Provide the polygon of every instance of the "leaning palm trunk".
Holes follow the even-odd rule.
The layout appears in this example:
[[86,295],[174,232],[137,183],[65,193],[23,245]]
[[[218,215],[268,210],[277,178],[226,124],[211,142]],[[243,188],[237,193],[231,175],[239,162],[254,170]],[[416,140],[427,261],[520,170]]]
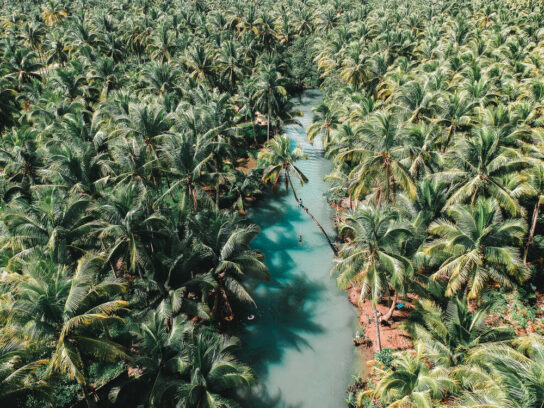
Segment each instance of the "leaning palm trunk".
[[373,308],[374,312],[375,321],[376,329],[377,341],[378,347],[378,351],[381,352],[382,350],[381,339],[380,332],[380,328],[379,326],[380,324],[378,316],[378,312],[376,308],[375,307]]
[[529,247],[533,245],[533,240],[537,222],[538,218],[540,203],[540,199],[539,199],[536,204],[533,213],[530,232],[529,231],[529,236],[525,247],[523,261],[526,265],[529,248]]
[[[322,226],[309,211],[307,207],[301,206],[319,228],[326,239],[335,256],[339,255],[338,254],[338,251],[334,245],[333,244],[328,235]],[[287,181],[291,187],[294,197],[297,203],[299,203],[299,200],[293,185],[288,171],[286,169],[285,176]]]
[[382,317],[382,321],[389,321],[391,318],[396,307],[398,299],[398,293],[395,293],[395,295],[392,301],[391,307],[390,308],[388,312]]

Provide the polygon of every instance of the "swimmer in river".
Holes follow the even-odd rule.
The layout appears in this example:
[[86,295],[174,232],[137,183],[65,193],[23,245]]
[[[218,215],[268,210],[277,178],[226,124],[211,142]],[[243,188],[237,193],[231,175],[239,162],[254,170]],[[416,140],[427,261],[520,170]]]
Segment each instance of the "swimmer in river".
[[302,233],[299,233],[299,244],[301,247],[302,243]]
[[303,207],[303,202],[301,197],[299,200],[299,206],[302,207]]

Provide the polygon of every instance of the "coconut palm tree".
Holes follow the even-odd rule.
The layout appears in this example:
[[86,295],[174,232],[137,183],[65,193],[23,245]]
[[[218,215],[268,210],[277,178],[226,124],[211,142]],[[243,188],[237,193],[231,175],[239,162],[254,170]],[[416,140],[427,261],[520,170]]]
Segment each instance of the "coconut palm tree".
[[342,150],[335,158],[340,161],[348,160],[358,162],[349,175],[352,180],[351,193],[356,199],[369,192],[374,184],[378,184],[374,193],[378,204],[384,200],[389,201],[394,201],[398,186],[412,199],[416,192],[414,180],[409,171],[401,162],[401,152],[403,148],[400,125],[395,117],[391,114],[380,112],[369,119],[359,130],[360,137],[355,147]]
[[113,269],[119,269],[116,265],[123,263],[127,265],[130,272],[141,276],[152,273],[151,255],[156,251],[157,240],[168,236],[168,224],[164,217],[157,213],[150,211],[149,204],[142,197],[142,191],[134,184],[129,184],[124,187],[117,187],[115,192],[105,200],[97,204],[93,210],[95,214],[95,221],[89,222],[86,226],[91,229],[90,233],[98,238],[101,249],[107,252],[106,261],[111,265],[115,265]]
[[254,86],[253,98],[255,106],[262,112],[267,114],[267,141],[270,141],[270,127],[272,118],[279,116],[282,112],[280,109],[280,101],[287,93],[285,87],[285,80],[278,71],[276,66],[269,64],[265,64],[258,72]]
[[469,201],[474,204],[478,197],[488,197],[496,199],[499,205],[515,216],[520,213],[520,206],[512,192],[508,190],[504,184],[505,177],[517,175],[520,171],[529,167],[530,163],[522,158],[514,151],[503,146],[498,134],[492,128],[483,127],[475,129],[470,139],[460,139],[455,147],[450,151],[448,159],[451,167],[436,174],[436,178],[454,183],[452,194],[448,200],[448,206]]
[[189,368],[189,362],[185,350],[187,346],[184,341],[184,333],[187,329],[187,323],[180,317],[176,317],[169,324],[163,314],[159,311],[153,311],[141,322],[134,324],[131,330],[134,336],[134,356],[130,363],[132,369],[138,372],[138,374],[116,388],[113,402],[118,406],[141,402],[146,407],[164,406],[174,399],[177,391],[185,381],[183,376]]
[[[350,241],[342,246],[331,273],[337,275],[337,283],[340,288],[346,289],[353,285],[361,286],[361,295],[360,300],[370,298],[373,305],[378,344],[378,348],[381,352],[381,345],[378,314],[376,306],[380,297],[393,291],[402,293],[406,292],[408,278],[413,271],[409,261],[402,252],[403,239],[411,234],[411,230],[409,226],[398,221],[398,214],[393,211],[370,206],[359,206],[348,215],[339,227],[340,234],[350,237]],[[389,312],[385,317],[390,318],[396,305],[397,296],[395,296]]]
[[24,343],[17,343],[13,341],[0,346],[0,397],[4,402],[15,404],[18,397],[30,391],[36,392],[45,389],[46,383],[39,374],[39,370],[48,365],[48,360],[44,359],[29,362],[25,362],[25,356]]
[[[159,154],[164,167],[164,173],[168,183],[173,180],[172,184],[168,184],[168,189],[156,200],[155,204],[159,203],[168,195],[174,193],[177,189],[181,189],[187,198],[192,202],[193,210],[196,214],[199,202],[209,202],[209,197],[203,188],[207,182],[205,172],[211,166],[213,157],[212,148],[212,143],[208,135],[198,136],[191,132],[185,132],[168,139],[161,148]],[[210,132],[214,133],[215,129]]]
[[518,408],[525,407],[540,407],[544,401],[543,392],[543,374],[542,369],[543,341],[542,336],[534,335],[516,338],[511,345],[498,343],[484,344],[472,350],[469,356],[467,366],[459,367],[454,373],[460,380],[465,389],[455,402],[454,407],[475,407],[484,404],[489,407],[510,406]]
[[429,226],[429,233],[438,238],[425,244],[424,253],[433,256],[439,264],[438,270],[432,275],[432,279],[439,280],[447,279],[447,285],[446,296],[452,296],[457,293],[463,292],[467,294],[469,299],[478,298],[488,283],[495,282],[505,287],[511,287],[517,282],[521,282],[528,278],[528,272],[521,259],[517,246],[521,245],[527,227],[525,221],[521,219],[504,219],[496,201],[491,199],[478,199],[474,206],[462,205],[454,205],[448,210],[448,214],[452,221],[445,219],[438,219]]
[[204,258],[201,264],[208,266],[207,274],[212,278],[213,284],[210,288],[213,298],[212,314],[217,321],[222,317],[229,321],[233,319],[233,313],[231,303],[234,299],[255,305],[255,302],[245,286],[245,281],[249,278],[261,280],[269,280],[269,275],[261,253],[250,248],[250,243],[257,235],[259,230],[256,225],[242,226],[236,219],[231,216],[220,213],[212,214],[201,212],[194,217],[195,229],[200,232],[198,237],[204,251]]
[[[456,389],[456,382],[451,379],[447,370],[439,365],[429,366],[425,355],[422,351],[420,346],[416,346],[416,353],[402,352],[397,353],[390,368],[379,370],[380,378],[375,390],[370,392],[371,396],[378,398],[390,407],[408,407],[412,408],[419,407],[431,408],[434,400],[440,400],[445,396]],[[368,394],[361,393],[360,398]]]
[[79,260],[73,278],[69,275],[68,268],[40,259],[38,254],[36,261],[23,264],[23,275],[12,274],[8,277],[14,293],[9,322],[13,329],[20,328],[19,336],[23,337],[28,336],[42,342],[49,349],[50,357],[47,372],[60,372],[79,382],[85,402],[90,406],[87,366],[90,357],[104,361],[113,361],[129,357],[120,345],[113,341],[107,333],[107,326],[123,320],[118,315],[129,303],[119,299],[125,288],[121,282],[112,278],[100,279],[100,272],[104,264],[103,258],[95,254],[89,253]]
[[263,181],[268,182],[272,182],[272,187],[274,191],[282,174],[284,175],[285,186],[287,191],[290,186],[297,202],[299,201],[295,191],[292,185],[291,176],[291,171],[303,186],[308,181],[307,177],[294,165],[296,161],[307,158],[300,147],[291,150],[291,143],[288,135],[278,135],[265,144],[265,150],[259,153],[258,160],[264,164],[265,168],[263,175]]
[[314,115],[311,125],[307,129],[308,140],[313,141],[322,131],[323,135],[323,147],[326,149],[330,141],[331,136],[331,132],[335,130],[340,124],[338,112],[330,108],[326,103],[322,102],[313,109]]
[[410,314],[409,318],[403,325],[423,353],[436,364],[445,367],[453,367],[465,364],[469,351],[480,345],[502,342],[513,339],[516,333],[508,327],[491,327],[485,322],[490,313],[491,305],[485,305],[475,312],[471,311],[466,298],[457,296],[449,301],[446,306],[442,309],[429,300],[422,300],[416,301],[414,311]]
[[189,362],[188,383],[180,385],[175,399],[183,406],[189,408],[207,407],[212,408],[234,408],[239,405],[231,398],[232,391],[252,385],[256,379],[250,368],[236,360],[233,355],[233,349],[240,344],[235,338],[223,336],[208,330],[193,330],[188,331],[184,337],[187,348],[186,355]]

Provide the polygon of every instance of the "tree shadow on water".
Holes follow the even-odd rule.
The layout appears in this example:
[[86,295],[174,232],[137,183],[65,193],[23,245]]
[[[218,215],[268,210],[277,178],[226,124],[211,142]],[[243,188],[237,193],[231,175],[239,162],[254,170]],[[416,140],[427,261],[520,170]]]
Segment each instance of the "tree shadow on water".
[[281,284],[256,293],[254,297],[259,307],[253,320],[244,324],[240,324],[235,333],[242,339],[242,351],[241,359],[252,367],[256,372],[259,382],[243,399],[246,407],[279,408],[298,408],[300,405],[288,405],[283,401],[281,392],[275,395],[270,395],[265,385],[269,367],[273,364],[281,364],[287,350],[292,349],[300,351],[312,347],[307,337],[324,332],[324,328],[315,321],[316,317],[314,312],[315,304],[319,299],[325,287],[321,283],[309,281],[296,275],[290,282]]
[[283,396],[281,390],[279,390],[272,395],[268,389],[264,384],[259,384],[251,388],[249,392],[242,394],[241,398],[242,400],[242,406],[245,408],[253,408],[257,407],[262,408],[302,408],[303,403],[289,404],[283,401]]
[[315,321],[315,303],[319,300],[321,293],[325,288],[323,284],[305,279],[299,276],[295,276],[287,283],[277,283],[256,292],[254,298],[258,306],[254,320],[245,324],[240,324],[236,331],[243,342],[243,349],[242,358],[255,369],[258,376],[262,378],[266,376],[270,364],[282,362],[286,349],[302,350],[306,348],[312,348],[306,337],[324,332],[323,327]]

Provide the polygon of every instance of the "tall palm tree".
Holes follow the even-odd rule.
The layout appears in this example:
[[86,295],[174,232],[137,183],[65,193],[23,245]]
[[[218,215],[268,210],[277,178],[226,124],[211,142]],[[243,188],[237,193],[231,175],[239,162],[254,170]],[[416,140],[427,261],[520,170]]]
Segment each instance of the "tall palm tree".
[[388,201],[394,201],[398,185],[412,199],[415,195],[416,190],[414,181],[408,169],[401,162],[401,152],[404,148],[400,130],[400,125],[394,115],[380,112],[369,119],[359,130],[360,137],[355,147],[346,149],[339,153],[335,159],[340,160],[359,161],[350,174],[352,181],[351,191],[355,199],[369,192],[373,184],[378,183],[375,194],[377,204],[381,203],[384,199]]
[[[413,271],[409,261],[402,252],[402,240],[411,234],[410,228],[405,224],[398,222],[398,216],[394,211],[368,206],[359,206],[348,215],[339,227],[340,234],[350,237],[350,241],[343,245],[331,273],[337,275],[337,285],[344,290],[353,285],[361,286],[361,299],[370,298],[373,305],[379,350],[381,351],[381,344],[377,306],[378,299],[384,294],[389,294],[392,288],[395,292],[406,293],[407,279]],[[389,318],[396,305],[396,295],[389,313]]]
[[175,398],[176,392],[184,382],[184,374],[189,368],[189,362],[186,351],[187,344],[183,340],[184,333],[187,329],[185,320],[180,317],[176,317],[169,323],[165,316],[159,311],[153,311],[142,321],[132,326],[131,331],[134,336],[134,356],[130,363],[133,370],[137,370],[138,374],[115,389],[113,402],[118,406],[126,405],[143,402],[144,407],[168,406],[169,402]]
[[455,381],[451,379],[447,370],[439,365],[429,366],[425,354],[421,351],[422,347],[417,345],[415,354],[406,351],[397,353],[390,368],[379,370],[380,379],[375,390],[360,394],[360,398],[366,395],[370,395],[386,403],[388,407],[425,408],[433,408],[433,400],[440,400],[457,388]]
[[233,355],[233,349],[240,344],[235,338],[223,336],[205,329],[198,331],[194,329],[187,332],[185,336],[185,343],[187,347],[186,355],[189,363],[188,382],[180,385],[175,399],[186,408],[235,408],[239,405],[231,398],[234,390],[252,385],[256,378],[250,368],[236,360]]
[[442,309],[435,304],[428,300],[420,300],[416,301],[414,310],[403,324],[404,327],[425,355],[436,364],[445,367],[454,367],[464,364],[470,350],[483,344],[488,344],[510,340],[515,336],[514,330],[506,327],[493,327],[487,324],[486,320],[490,313],[491,305],[485,305],[475,312],[471,311],[466,298],[458,296],[448,301],[447,306]]
[[524,219],[503,219],[501,212],[496,201],[489,199],[478,199],[474,206],[462,205],[454,205],[447,212],[453,221],[446,219],[438,219],[429,226],[429,233],[435,235],[436,239],[427,243],[424,248],[424,253],[431,255],[439,264],[438,270],[432,275],[432,279],[447,280],[446,296],[450,296],[463,291],[468,294],[469,299],[478,298],[489,282],[496,282],[505,287],[512,287],[515,282],[522,282],[529,276],[529,272],[523,264],[517,246],[521,245],[527,228]]
[[504,147],[497,133],[491,127],[482,127],[475,130],[469,139],[460,139],[455,147],[450,151],[448,159],[451,167],[435,175],[442,180],[454,183],[452,194],[448,200],[448,205],[469,201],[474,204],[479,196],[495,198],[500,205],[513,215],[519,214],[520,208],[515,196],[505,187],[503,179],[508,176],[514,176],[524,169],[529,167],[530,163],[522,158],[512,149]]
[[24,343],[17,343],[12,341],[0,346],[0,397],[6,404],[16,404],[17,398],[25,393],[32,391],[36,392],[42,390],[46,387],[46,383],[37,372],[48,364],[48,360],[44,359],[28,362],[25,361],[25,356]]
[[256,225],[242,226],[231,216],[218,213],[211,216],[206,212],[197,214],[194,221],[196,230],[200,231],[199,241],[204,251],[203,265],[209,266],[207,272],[213,280],[212,290],[213,298],[212,314],[217,320],[222,316],[228,321],[232,320],[233,314],[231,303],[233,299],[248,303],[256,304],[245,286],[245,281],[249,278],[261,280],[269,280],[269,274],[266,267],[262,261],[263,257],[261,253],[250,248],[250,243],[257,235],[259,230]]
[[58,372],[76,380],[80,385],[85,402],[90,406],[87,365],[90,357],[104,361],[114,361],[118,359],[127,359],[128,355],[119,344],[110,339],[106,328],[110,324],[123,321],[118,314],[129,305],[119,298],[126,288],[118,279],[100,279],[100,272],[103,267],[104,260],[95,254],[89,253],[79,260],[74,274],[71,278],[67,268],[44,260],[38,260],[24,264],[23,275],[13,274],[9,276],[14,293],[14,300],[10,317],[10,324],[21,329],[19,336],[28,336],[42,342],[49,349],[50,357],[48,373]]
[[322,102],[314,108],[313,107],[314,115],[312,123],[307,129],[308,140],[313,141],[322,131],[323,135],[323,147],[326,149],[330,141],[331,136],[331,132],[335,130],[340,125],[339,114],[336,110],[330,108],[330,106],[324,102]]
[[544,352],[543,336],[535,335],[516,338],[511,345],[498,343],[485,344],[475,348],[470,353],[467,365],[457,369],[454,374],[465,388],[464,392],[456,400],[454,406],[458,408],[465,407],[475,408],[484,405],[489,407],[496,408],[505,406],[534,408],[540,407],[544,402],[544,374],[542,367]]
[[[169,235],[167,221],[158,213],[150,211],[149,204],[140,196],[142,192],[133,183],[125,187],[118,187],[113,195],[106,200],[97,204],[94,209],[96,220],[87,224],[91,230],[91,234],[95,234],[100,243],[100,247],[107,253],[106,260],[110,265],[118,265],[120,261],[127,265],[130,272],[141,276],[152,273],[152,266],[151,257],[156,250],[157,240],[163,239]],[[113,269],[118,270],[117,266]]]
[[286,96],[287,92],[285,88],[285,80],[278,71],[276,66],[269,64],[265,64],[258,72],[254,86],[253,98],[255,106],[262,112],[266,112],[267,118],[267,141],[270,141],[270,131],[271,119],[281,113],[280,108],[280,100]]
[[196,213],[198,203],[209,201],[209,197],[203,188],[207,181],[205,175],[205,171],[210,168],[213,160],[212,143],[208,135],[197,136],[191,132],[184,132],[165,141],[159,152],[164,168],[164,173],[168,183],[173,180],[164,194],[156,200],[155,205],[163,200],[167,195],[171,194],[180,188],[188,199],[192,202],[193,211]]
[[291,143],[288,135],[278,135],[265,144],[265,149],[259,153],[258,160],[264,164],[265,168],[263,175],[263,181],[267,182],[271,181],[273,190],[275,190],[278,182],[282,174],[284,175],[285,186],[287,191],[290,185],[296,200],[298,203],[298,198],[291,182],[291,171],[297,177],[302,185],[308,181],[307,177],[294,165],[295,161],[307,159],[300,147],[291,150]]

